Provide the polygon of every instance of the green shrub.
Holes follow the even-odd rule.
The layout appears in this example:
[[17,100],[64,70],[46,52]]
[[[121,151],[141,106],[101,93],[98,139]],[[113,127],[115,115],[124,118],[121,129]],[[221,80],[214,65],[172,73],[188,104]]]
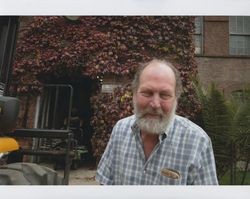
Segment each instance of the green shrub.
[[196,92],[201,105],[201,109],[202,125],[204,129],[210,137],[212,141],[216,162],[218,178],[221,179],[226,173],[230,171],[230,184],[236,184],[239,180],[237,180],[237,172],[236,163],[239,161],[243,161],[247,163],[247,164],[242,180],[244,184],[244,179],[247,172],[247,167],[249,163],[250,157],[250,98],[250,94],[249,90],[245,90],[242,94],[243,94],[243,98],[239,99],[232,95],[227,99],[220,90],[212,83],[210,87],[207,92],[203,90],[199,82],[196,85]]

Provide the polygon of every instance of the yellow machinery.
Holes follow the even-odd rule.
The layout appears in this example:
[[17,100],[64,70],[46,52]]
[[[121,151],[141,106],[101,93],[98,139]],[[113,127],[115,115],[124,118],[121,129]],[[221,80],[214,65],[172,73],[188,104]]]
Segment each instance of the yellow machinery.
[[17,151],[19,148],[18,142],[13,138],[7,137],[3,135],[5,133],[14,131],[19,110],[19,101],[17,98],[4,96],[0,96],[0,158],[12,151]]
[[15,47],[17,37],[19,22],[19,16],[0,16],[0,185],[53,185],[68,184],[68,177],[70,164],[69,164],[66,177],[64,179],[60,176],[53,170],[47,167],[41,166],[37,164],[32,163],[20,162],[21,161],[8,164],[5,163],[5,157],[9,158],[10,152],[13,153],[20,150],[17,141],[11,137],[16,132],[15,128],[19,110],[19,101],[17,98],[6,96],[8,95],[9,85],[11,79],[13,58],[14,57]]
[[4,153],[14,151],[19,149],[19,146],[16,140],[12,138],[4,137],[0,137],[0,153]]

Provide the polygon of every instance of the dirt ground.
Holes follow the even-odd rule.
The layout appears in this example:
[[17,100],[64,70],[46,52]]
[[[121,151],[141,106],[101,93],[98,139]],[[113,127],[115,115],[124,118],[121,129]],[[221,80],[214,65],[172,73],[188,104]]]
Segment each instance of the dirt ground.
[[[70,172],[69,181],[69,185],[98,185],[98,184],[95,180],[96,169],[94,168],[89,167],[85,166],[81,166],[81,167],[75,170],[71,170]],[[63,176],[63,171],[60,171],[62,174]]]
[[[96,167],[94,163],[90,163],[88,162],[80,165],[78,169],[74,170],[71,169],[69,177],[69,185],[99,185],[99,183],[95,181]],[[56,170],[60,176],[63,176],[64,174],[64,170],[60,169],[58,170]],[[52,168],[52,165],[48,164],[43,165]]]

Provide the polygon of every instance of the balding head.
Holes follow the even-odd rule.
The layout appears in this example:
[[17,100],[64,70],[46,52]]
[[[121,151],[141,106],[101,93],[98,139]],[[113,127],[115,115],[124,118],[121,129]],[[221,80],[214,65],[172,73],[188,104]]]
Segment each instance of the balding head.
[[147,63],[140,66],[137,71],[132,82],[132,88],[134,93],[137,92],[138,89],[141,81],[141,78],[142,74],[145,74],[145,72],[149,72],[149,73],[155,69],[156,69],[155,71],[159,69],[159,75],[165,75],[169,77],[169,78],[174,77],[175,79],[175,95],[178,99],[181,94],[182,87],[181,82],[179,71],[175,68],[171,62],[165,60],[153,59],[153,60]]

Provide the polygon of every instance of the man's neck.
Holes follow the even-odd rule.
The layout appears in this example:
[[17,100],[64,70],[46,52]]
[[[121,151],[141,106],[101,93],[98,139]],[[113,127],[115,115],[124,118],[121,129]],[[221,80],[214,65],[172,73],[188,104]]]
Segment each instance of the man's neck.
[[142,140],[143,148],[146,159],[148,159],[148,158],[157,144],[158,144],[159,140],[159,135],[155,134],[145,133],[146,132],[141,132],[140,135]]

